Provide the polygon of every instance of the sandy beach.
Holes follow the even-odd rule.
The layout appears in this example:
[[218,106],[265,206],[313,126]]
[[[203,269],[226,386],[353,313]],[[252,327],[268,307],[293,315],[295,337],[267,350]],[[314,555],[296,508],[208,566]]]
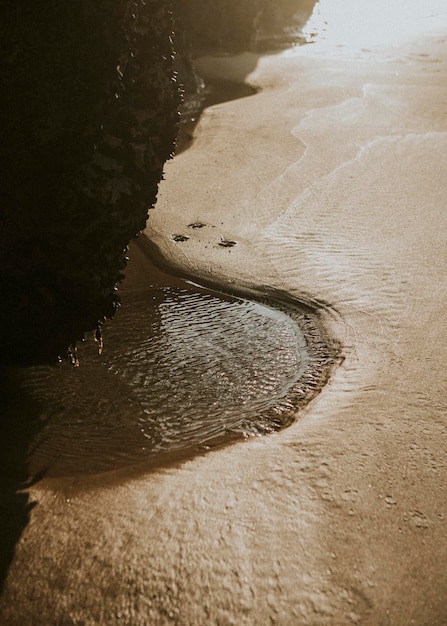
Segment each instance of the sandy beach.
[[[327,33],[312,44],[261,57],[250,53],[198,59],[198,68],[205,76],[247,81],[259,90],[255,95],[210,107],[203,114],[190,147],[169,162],[146,232],[174,271],[230,288],[278,290],[316,308],[329,335],[341,346],[343,359],[320,394],[302,410],[295,424],[277,434],[249,439],[161,469],[145,471],[144,464],[97,475],[44,479],[25,492],[34,506],[17,544],[0,602],[0,623],[6,626],[56,625],[197,626],[347,626],[447,626],[447,403],[446,399],[447,293],[447,161],[447,2],[431,0],[419,8],[414,1],[405,2],[406,20],[399,22],[399,13],[384,16],[375,4],[373,14],[356,14],[344,25],[349,33],[366,26],[364,36],[348,47],[346,33],[331,27],[329,3],[322,2],[322,15],[329,10]],[[381,14],[383,30],[368,19]],[[231,248],[218,245],[224,238],[236,242]],[[188,225],[198,220],[206,226],[191,230]],[[189,235],[186,241],[174,241],[177,234]]]

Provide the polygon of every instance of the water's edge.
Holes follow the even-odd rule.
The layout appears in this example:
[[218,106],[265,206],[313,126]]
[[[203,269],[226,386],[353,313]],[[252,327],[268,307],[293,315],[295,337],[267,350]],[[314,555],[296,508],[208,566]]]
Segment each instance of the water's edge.
[[[299,412],[318,395],[330,379],[335,369],[343,361],[342,344],[331,335],[322,320],[321,311],[331,310],[330,305],[324,302],[312,302],[301,300],[284,291],[265,285],[240,286],[232,282],[231,284],[180,268],[163,255],[158,245],[143,234],[136,239],[136,244],[144,253],[154,267],[167,276],[190,283],[199,288],[224,297],[238,298],[260,303],[279,310],[286,314],[300,329],[304,334],[309,361],[305,373],[290,390],[282,402],[260,416],[270,421],[265,433],[282,430],[296,421],[299,417]],[[221,446],[234,441],[235,436],[214,441],[213,446]],[[239,433],[236,438],[243,437],[243,433]],[[282,420],[276,420],[280,415]]]
[[[124,298],[130,299],[129,310],[133,308],[132,294],[139,294],[149,269],[151,277],[158,285],[164,284],[179,290],[185,286],[206,303],[207,297],[230,303],[235,300],[256,303],[267,309],[279,311],[292,321],[305,342],[303,349],[305,362],[297,376],[286,384],[285,394],[274,394],[268,402],[269,406],[256,412],[258,390],[254,389],[254,408],[239,406],[240,393],[245,394],[243,383],[234,407],[236,419],[231,415],[226,424],[225,407],[210,406],[205,426],[205,437],[196,438],[197,423],[186,421],[186,429],[193,427],[192,438],[188,444],[188,435],[179,443],[174,437],[173,444],[152,449],[148,443],[147,453],[143,453],[136,428],[128,430],[129,417],[119,417],[124,411],[138,426],[144,405],[139,402],[140,392],[137,381],[137,397],[130,396],[129,387],[122,386],[123,401],[117,397],[114,386],[120,384],[121,353],[102,363],[102,374],[92,357],[93,346],[87,347],[86,357],[81,356],[80,372],[72,376],[69,372],[59,378],[57,373],[45,372],[32,381],[32,398],[42,406],[38,418],[44,425],[43,431],[33,442],[34,449],[28,459],[31,476],[43,475],[52,480],[68,476],[101,474],[117,475],[133,467],[135,472],[144,472],[178,463],[202,453],[251,437],[280,431],[295,422],[300,412],[321,390],[328,381],[334,368],[342,356],[338,343],[329,337],[316,310],[274,290],[241,288],[207,280],[203,281],[172,268],[153,242],[141,234],[131,248],[134,263],[124,285]],[[132,376],[155,365],[146,362],[143,354],[143,366],[132,370],[126,362],[122,365],[126,379],[135,385]],[[102,411],[106,401],[115,406],[109,419],[107,411],[98,418],[95,411]],[[62,380],[65,385],[72,385],[68,392],[60,393],[53,387]],[[214,434],[213,417],[215,413],[220,425]],[[194,403],[195,392],[202,405],[201,391],[191,389]],[[169,397],[161,403],[162,413],[171,401]],[[201,384],[192,376],[188,384]],[[184,410],[195,413],[194,404]],[[266,367],[275,369],[275,363],[265,363]],[[120,436],[125,438],[122,450],[119,442]],[[103,387],[100,393],[96,394],[95,385]],[[119,335],[124,329],[118,325],[116,331]],[[240,331],[245,338],[246,328],[242,327]],[[132,326],[139,323],[130,317]],[[156,393],[151,384],[149,393]],[[274,343],[276,329],[272,327]],[[96,378],[96,383],[89,381],[90,377]],[[58,405],[62,405],[62,413],[58,412]],[[200,409],[197,410],[200,429]],[[88,413],[93,411],[92,418],[88,419]],[[105,335],[107,351],[107,324]],[[276,323],[273,318],[267,325]]]

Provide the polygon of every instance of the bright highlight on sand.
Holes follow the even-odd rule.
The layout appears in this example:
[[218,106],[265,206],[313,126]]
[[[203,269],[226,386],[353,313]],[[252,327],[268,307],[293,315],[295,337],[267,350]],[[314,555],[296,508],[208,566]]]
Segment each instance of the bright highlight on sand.
[[369,0],[320,0],[315,6],[313,13],[304,30],[304,35],[324,49],[338,47],[346,54],[353,54],[363,49],[397,45],[415,35],[433,30],[447,21],[447,2],[443,0],[430,0],[421,2],[420,0],[377,0],[373,3]]

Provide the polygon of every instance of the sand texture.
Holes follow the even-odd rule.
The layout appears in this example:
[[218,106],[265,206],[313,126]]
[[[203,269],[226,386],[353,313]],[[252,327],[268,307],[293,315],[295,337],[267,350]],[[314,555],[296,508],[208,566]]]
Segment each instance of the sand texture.
[[[147,232],[172,266],[197,277],[231,286],[276,288],[319,308],[328,332],[339,342],[344,358],[321,393],[303,410],[294,426],[267,437],[253,438],[164,469],[145,473],[142,467],[83,478],[44,480],[31,489],[30,498],[37,503],[20,539],[0,603],[0,623],[11,626],[44,625],[209,626],[345,626],[446,626],[447,622],[447,404],[446,390],[447,302],[447,24],[444,17],[420,19],[395,42],[367,42],[363,48],[340,48],[336,38],[275,55],[201,58],[201,71],[230,78],[243,78],[261,90],[256,95],[211,107],[202,117],[192,146],[169,163]],[[225,239],[237,242],[231,248],[217,245]],[[188,235],[188,241],[172,241],[175,234]],[[204,228],[187,227],[198,220]]]

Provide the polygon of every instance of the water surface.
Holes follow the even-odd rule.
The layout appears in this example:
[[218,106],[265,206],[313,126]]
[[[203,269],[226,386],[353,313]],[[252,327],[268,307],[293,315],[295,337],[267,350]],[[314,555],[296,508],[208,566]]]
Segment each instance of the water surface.
[[[162,463],[176,453],[197,452],[207,446],[238,437],[272,432],[289,424],[295,419],[295,406],[315,392],[327,364],[322,346],[313,340],[309,352],[309,321],[304,313],[292,308],[287,313],[283,306],[225,295],[168,275],[156,269],[141,248],[134,246],[123,290],[123,304],[115,319],[104,326],[104,351],[98,355],[97,346],[90,337],[78,349],[80,367],[74,367],[66,360],[59,365],[28,368],[23,376],[22,387],[38,408],[43,428],[33,444],[30,460],[34,472],[45,467],[48,474],[67,474],[108,470],[150,459]],[[323,360],[321,371],[315,375],[317,359]]]

